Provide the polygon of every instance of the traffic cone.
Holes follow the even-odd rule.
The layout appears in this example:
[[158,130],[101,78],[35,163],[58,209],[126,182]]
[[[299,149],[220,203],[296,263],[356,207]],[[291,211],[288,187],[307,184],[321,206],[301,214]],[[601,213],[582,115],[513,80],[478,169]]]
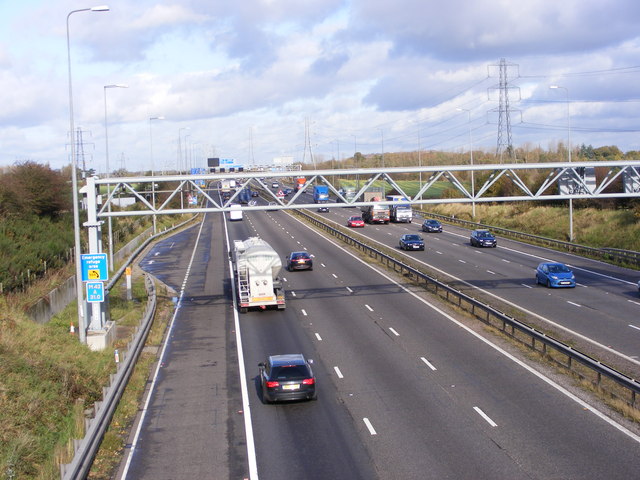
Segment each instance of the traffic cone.
[[75,328],[73,323],[71,323],[70,326],[70,334],[74,334],[75,332]]

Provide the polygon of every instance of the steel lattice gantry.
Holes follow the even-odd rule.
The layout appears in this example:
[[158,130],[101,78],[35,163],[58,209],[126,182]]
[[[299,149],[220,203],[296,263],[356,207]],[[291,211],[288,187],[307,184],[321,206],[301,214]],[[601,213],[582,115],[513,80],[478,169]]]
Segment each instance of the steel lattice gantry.
[[[493,164],[325,170],[308,170],[285,172],[244,172],[192,175],[171,175],[134,177],[88,178],[84,193],[96,197],[101,186],[110,185],[110,194],[95,213],[94,221],[108,217],[213,212],[226,212],[231,204],[238,203],[241,190],[247,187],[259,191],[264,198],[276,204],[271,206],[252,204],[244,205],[243,209],[252,210],[304,208],[316,207],[303,193],[311,193],[314,185],[327,185],[334,197],[324,204],[329,207],[370,205],[375,202],[358,201],[367,190],[383,186],[406,198],[402,203],[419,204],[501,202],[576,199],[594,199],[640,197],[640,161],[589,161],[591,162]],[[306,176],[306,185],[289,198],[281,198],[267,185],[272,181],[292,181],[299,176]],[[125,211],[107,210],[108,202],[124,195],[135,198],[137,208]],[[218,182],[224,179],[235,179],[239,184],[230,198],[224,200],[217,194]],[[169,206],[176,197],[181,198],[185,192],[200,197],[197,204],[173,209]],[[344,197],[339,184],[346,180],[355,185],[357,194],[351,200]],[[154,206],[149,195],[152,182],[162,183],[164,190],[156,193],[156,198],[164,198]],[[414,194],[407,193],[407,177],[416,177],[420,172],[424,180],[415,192],[416,179],[411,181]],[[492,193],[506,184],[511,194],[507,196],[496,196]],[[474,187],[470,189],[469,175],[473,170],[476,181]],[[444,186],[449,186],[447,198],[439,196]]]

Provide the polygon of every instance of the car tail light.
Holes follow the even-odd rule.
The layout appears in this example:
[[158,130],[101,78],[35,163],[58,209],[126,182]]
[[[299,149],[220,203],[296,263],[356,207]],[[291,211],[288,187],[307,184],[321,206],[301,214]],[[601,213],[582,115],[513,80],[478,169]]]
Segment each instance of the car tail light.
[[279,382],[275,381],[267,381],[266,384],[267,388],[274,388],[279,386]]
[[315,379],[313,378],[306,378],[308,379],[304,379],[302,383],[304,385],[314,385],[315,383]]

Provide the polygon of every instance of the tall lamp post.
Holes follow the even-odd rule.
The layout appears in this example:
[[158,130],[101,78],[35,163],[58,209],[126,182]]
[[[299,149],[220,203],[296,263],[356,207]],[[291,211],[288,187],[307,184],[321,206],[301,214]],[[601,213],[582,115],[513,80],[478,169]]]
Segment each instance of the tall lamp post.
[[[552,85],[548,88],[553,89],[560,89],[565,91],[566,98],[567,112],[568,136],[568,162],[571,163],[572,162],[571,143],[571,129],[570,110],[569,93],[567,88],[557,85]],[[573,206],[572,197],[569,200],[569,241],[572,242],[574,237],[573,232]],[[574,194],[571,191],[570,194]]]
[[183,127],[179,129],[179,143],[178,147],[179,153],[179,162],[178,169],[179,173],[182,173],[183,165],[183,158],[182,141],[181,132],[184,130],[188,130],[191,128],[189,127]]
[[[469,140],[470,161],[470,165],[474,166],[473,157],[472,131],[471,128],[471,111],[467,109],[459,108],[455,110],[467,112],[468,116]],[[472,205],[472,219],[475,219],[475,185],[474,172],[475,171],[471,170],[471,183]]]
[[[105,141],[106,163],[106,179],[110,178],[109,151],[108,132],[107,109],[107,89],[114,88],[128,88],[128,85],[122,84],[113,84],[111,85],[107,85],[103,87],[104,94],[105,130]],[[108,248],[109,268],[112,272],[114,267],[113,260],[113,248],[112,225],[112,217],[108,216]],[[107,184],[107,207],[109,214],[111,211],[110,190],[110,184]]]
[[75,151],[74,118],[73,111],[73,96],[71,66],[70,48],[69,19],[72,14],[80,12],[89,11],[96,12],[109,11],[109,7],[105,5],[70,11],[66,18],[66,32],[68,64],[69,103],[70,121],[70,133],[72,176],[73,211],[74,233],[74,242],[76,274],[77,305],[78,313],[78,324],[79,338],[82,343],[86,343],[86,337],[84,312],[83,303],[83,292],[81,260],[80,222],[79,218],[78,201],[77,162]]
[[[155,171],[154,167],[153,150],[152,127],[152,122],[155,120],[164,120],[164,116],[158,116],[154,117],[150,117],[149,120],[150,146],[150,153],[151,173],[152,179],[151,183],[152,189],[152,206],[155,211],[155,180],[153,179]],[[153,216],[153,234],[155,235],[157,232],[156,216],[154,211]]]

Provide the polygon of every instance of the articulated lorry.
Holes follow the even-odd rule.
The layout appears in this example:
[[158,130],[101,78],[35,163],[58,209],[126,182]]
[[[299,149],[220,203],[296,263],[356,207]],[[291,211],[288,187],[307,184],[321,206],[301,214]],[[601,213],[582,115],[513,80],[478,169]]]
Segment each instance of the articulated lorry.
[[235,240],[231,254],[237,291],[239,308],[241,313],[246,313],[248,309],[256,307],[263,310],[269,307],[275,307],[279,310],[285,309],[285,292],[279,274],[282,268],[282,262],[276,251],[265,241],[257,237],[250,237],[245,240]]
[[[412,223],[412,209],[410,203],[403,204],[399,204],[395,203],[389,205],[390,211],[390,221],[398,223]],[[387,195],[386,200],[393,202],[407,201],[407,198],[401,195]]]

